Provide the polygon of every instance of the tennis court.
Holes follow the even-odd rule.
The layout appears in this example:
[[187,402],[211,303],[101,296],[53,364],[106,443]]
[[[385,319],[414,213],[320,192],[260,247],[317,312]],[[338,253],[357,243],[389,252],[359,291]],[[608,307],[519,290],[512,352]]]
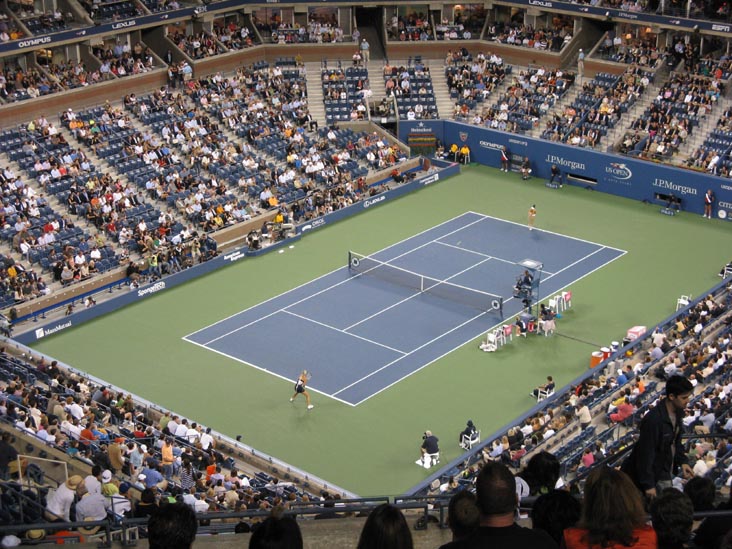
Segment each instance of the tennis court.
[[518,313],[523,305],[512,296],[514,283],[523,268],[516,263],[528,258],[543,263],[540,296],[550,296],[622,256],[623,250],[543,230],[530,231],[523,225],[470,211],[368,256],[344,252],[344,267],[188,335],[182,339],[285,379],[294,379],[304,367],[313,373],[310,389],[354,407],[395,384]]

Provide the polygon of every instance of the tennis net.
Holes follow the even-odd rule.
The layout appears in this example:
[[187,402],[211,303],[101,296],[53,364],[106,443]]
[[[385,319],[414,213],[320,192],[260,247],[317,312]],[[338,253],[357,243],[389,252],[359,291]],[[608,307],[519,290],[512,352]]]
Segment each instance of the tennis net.
[[404,287],[433,295],[483,311],[502,310],[503,298],[497,295],[426,276],[389,264],[368,256],[349,251],[349,260],[348,265],[351,273],[355,275],[368,275]]

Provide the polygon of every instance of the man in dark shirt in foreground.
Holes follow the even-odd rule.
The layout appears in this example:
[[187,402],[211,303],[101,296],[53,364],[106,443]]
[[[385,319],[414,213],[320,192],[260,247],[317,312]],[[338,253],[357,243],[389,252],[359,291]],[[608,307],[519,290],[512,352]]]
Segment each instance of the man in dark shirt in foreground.
[[516,510],[518,503],[515,478],[507,467],[497,462],[488,462],[479,473],[476,485],[477,491],[477,502],[480,513],[480,525],[473,533],[463,539],[443,545],[440,549],[466,549],[490,547],[492,549],[516,549],[520,548],[543,549],[557,549],[557,544],[546,532],[522,527],[515,523]]

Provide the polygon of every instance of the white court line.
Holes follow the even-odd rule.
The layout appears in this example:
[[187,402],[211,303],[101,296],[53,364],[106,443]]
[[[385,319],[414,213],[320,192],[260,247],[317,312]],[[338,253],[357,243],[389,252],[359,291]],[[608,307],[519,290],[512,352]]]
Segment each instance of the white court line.
[[[218,354],[225,357],[267,373],[284,380],[291,382],[294,381],[278,373],[259,366],[255,364],[245,361],[237,357],[212,348],[200,343],[190,340],[186,337],[181,338],[186,341],[207,350]],[[355,407],[356,405],[347,401],[337,398],[332,394],[323,392],[315,389],[312,385],[308,384],[308,390],[312,391],[327,397],[332,398],[337,401],[352,407]]]
[[[443,354],[426,363],[421,366],[364,398],[352,405],[358,406],[370,399],[385,391],[423,369],[472,341],[477,337],[489,332],[504,324],[510,324],[512,319],[516,317],[524,310],[522,308],[518,313],[494,325],[487,330],[482,331],[443,353]],[[609,265],[613,262],[627,254],[627,251],[606,246],[602,248],[620,252],[619,255],[588,272],[553,292],[551,295],[556,295],[590,275],[599,270]],[[333,394],[336,395],[349,387],[346,387]],[[504,304],[514,298],[512,297],[504,301]],[[401,357],[400,360],[407,357]]]
[[[343,268],[343,265],[329,272],[319,276],[282,293],[272,297],[266,300],[253,305],[242,311],[237,312],[211,324],[182,337],[190,342],[187,338],[201,332],[209,329],[234,317],[261,306],[271,301],[298,290],[313,283],[321,279],[329,276]],[[413,238],[417,237],[454,221],[463,216],[472,215],[483,216],[475,212],[466,212],[461,214],[409,237],[407,237],[379,251],[383,251],[399,245]]]
[[[381,310],[362,320],[346,328],[348,330],[366,321],[387,311],[397,305],[422,293],[421,291],[396,304]],[[488,261],[493,258],[488,257],[477,263],[441,281],[442,282],[447,282],[451,279],[472,269]],[[484,292],[463,286],[455,284],[453,285],[465,289],[488,294],[492,297],[499,298],[503,297],[488,292]],[[360,277],[368,274],[368,270],[357,274],[354,278]]]
[[403,355],[407,355],[407,352],[399,350],[369,339],[358,335],[349,333],[342,330],[310,318],[283,309],[282,312],[324,327],[329,329],[376,345],[398,353]]
[[[435,243],[448,247],[474,254],[501,262],[507,263],[515,266],[519,265],[514,261],[505,259],[494,256],[487,255],[477,251],[443,242],[436,240]],[[547,271],[541,271],[545,273],[552,274]]]
[[[486,312],[482,312],[457,326],[416,348],[411,351],[404,356],[400,357],[389,363],[388,363],[374,371],[335,392],[334,396],[365,380],[387,368],[406,357],[433,343],[469,323],[489,313]],[[400,380],[410,376],[421,369],[421,366],[420,368],[411,372],[402,378]],[[507,302],[514,298],[508,298],[506,301]]]
[[[324,288],[293,303],[288,304],[286,308],[292,307],[328,291],[343,284],[350,282],[354,277],[350,277],[325,288]],[[205,343],[207,345],[233,334],[251,325],[267,318],[280,311],[276,311],[255,320],[243,326],[238,327],[211,340]],[[389,260],[390,262],[405,256],[417,250],[425,247],[435,242],[435,240],[432,240],[425,243],[399,255]],[[445,234],[444,236],[448,236],[474,224],[482,221],[482,219],[478,219],[460,228]],[[385,248],[378,251],[381,252],[390,248]],[[285,295],[290,292],[285,292],[279,296]],[[332,273],[343,268],[343,267],[342,266]],[[194,332],[194,334],[200,332],[201,330]],[[360,276],[360,273],[356,275],[356,277]],[[263,304],[270,300],[266,300]]]
[[[182,339],[236,361],[253,367],[259,370],[269,373],[287,381],[292,381],[281,375],[222,352],[218,351],[207,346],[188,339],[189,337],[230,319],[283,296],[296,291],[334,273],[344,267],[340,267],[318,277],[248,308],[233,314],[183,337]],[[480,218],[454,230],[436,238],[442,238],[451,235],[471,226],[485,219],[491,219],[524,227],[524,224],[487,215],[472,211],[468,211],[399,241],[391,245],[376,251],[372,255],[383,252],[400,245],[409,240],[418,237],[445,225],[453,222],[464,216],[476,215]],[[335,396],[362,380],[360,380],[331,394],[316,390],[311,387],[313,391],[353,407],[357,406],[407,378],[473,340],[485,331],[475,335],[399,379],[371,394],[355,404],[341,399]],[[572,285],[627,254],[626,250],[600,244],[584,239],[542,229],[536,229],[537,231],[590,244],[614,251],[621,252],[618,256],[588,272],[559,289],[556,292],[560,292]],[[450,333],[470,322],[470,320],[426,343],[397,360],[404,358]],[[435,239],[423,244],[389,260],[393,261],[411,253],[432,243],[448,245]],[[281,311],[278,310],[266,316],[249,323],[248,326]],[[317,293],[321,293],[350,280],[349,278]],[[318,294],[314,294],[288,306],[288,307],[304,301]],[[384,366],[362,379],[368,378],[389,365]],[[569,266],[555,273],[550,274],[545,280],[565,270]],[[494,328],[503,324],[513,316],[508,318],[495,325]],[[515,262],[492,257],[501,261],[505,261],[515,265]],[[504,304],[512,300],[512,297],[505,300]],[[477,318],[487,313],[481,313]]]
[[[590,244],[604,248],[606,248],[625,253],[628,251],[605,245],[588,240],[543,229],[534,227],[534,230],[541,232]],[[526,224],[508,220],[472,211],[466,212],[481,216],[485,218],[491,219],[523,227],[526,227]]]
[[418,296],[422,292],[416,292],[408,297],[399,301],[355,323],[343,329],[347,331],[370,319],[383,313],[401,304]]
[[601,251],[608,248],[603,247],[598,249],[568,265],[556,272],[551,274],[545,278],[542,279],[542,282],[548,280],[554,276],[561,273],[579,263]]

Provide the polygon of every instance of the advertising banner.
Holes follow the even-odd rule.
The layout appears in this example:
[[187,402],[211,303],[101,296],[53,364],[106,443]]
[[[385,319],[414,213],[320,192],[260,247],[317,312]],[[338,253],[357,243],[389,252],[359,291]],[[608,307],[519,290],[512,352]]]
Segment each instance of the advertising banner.
[[[430,122],[424,122],[433,130],[448,148],[451,143],[467,144],[471,151],[471,161],[498,168],[500,164],[500,151],[505,146],[514,164],[519,164],[525,156],[529,158],[534,178],[549,179],[552,165],[556,165],[561,171],[563,183],[592,189],[602,192],[663,205],[665,197],[671,196],[680,201],[680,210],[702,214],[704,205],[704,195],[707,189],[713,190],[717,199],[715,214],[723,218],[732,218],[732,181],[724,178],[653,162],[600,152],[590,149],[576,147],[451,121],[444,121],[442,131]],[[405,139],[421,122],[400,122],[399,139]]]

